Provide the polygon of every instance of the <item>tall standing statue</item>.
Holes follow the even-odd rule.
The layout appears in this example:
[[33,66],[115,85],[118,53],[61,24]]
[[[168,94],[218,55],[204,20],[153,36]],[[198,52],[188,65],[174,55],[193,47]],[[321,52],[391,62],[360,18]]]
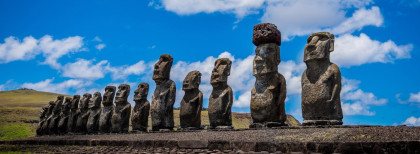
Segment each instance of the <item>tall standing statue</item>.
[[184,90],[185,94],[181,102],[180,113],[180,122],[181,128],[192,129],[199,129],[201,126],[201,113],[203,102],[203,95],[201,91],[199,90],[199,86],[201,82],[201,73],[198,71],[191,71],[193,72],[189,72],[183,82],[183,86],[182,90]]
[[69,117],[69,119],[67,123],[67,131],[70,133],[74,133],[75,129],[76,129],[76,125],[78,117],[78,108],[80,99],[80,95],[74,95],[71,101]]
[[71,99],[70,97],[66,97],[64,103],[63,102],[61,110],[60,119],[58,125],[58,132],[59,134],[63,134],[67,133],[67,124],[69,119],[70,113]]
[[115,108],[112,117],[111,121],[112,127],[112,132],[117,133],[124,133],[128,132],[129,126],[129,120],[131,112],[131,107],[130,102],[129,104],[127,100],[130,92],[130,86],[126,84],[123,84],[119,85],[115,100]]
[[341,75],[339,67],[335,64],[330,62],[330,52],[334,51],[334,42],[335,38],[334,35],[327,32],[319,32],[311,35],[308,38],[304,53],[304,62],[306,63],[307,67],[302,76],[302,112],[304,120],[302,124],[305,125],[342,125],[342,120],[343,116],[341,106],[340,96],[341,86]]
[[255,51],[256,55],[254,59],[253,68],[253,74],[256,78],[255,84],[251,92],[251,115],[254,122],[249,127],[273,127],[284,126],[287,117],[285,112],[286,82],[284,76],[278,72],[278,66],[281,61],[280,57],[281,33],[274,24],[268,23],[263,23],[254,26],[253,37],[253,42],[257,47]]
[[102,97],[100,92],[95,92],[93,96],[89,101],[89,106],[88,104],[89,111],[89,115],[87,123],[87,132],[91,134],[93,133],[97,133],[99,129],[99,121],[101,110],[101,105]]
[[113,103],[116,90],[116,87],[114,86],[107,86],[105,89],[105,93],[104,93],[102,102],[103,108],[102,106],[99,122],[99,132],[102,133],[110,133],[112,125],[111,122],[112,115],[114,111],[114,105]]
[[85,93],[80,101],[79,105],[78,114],[78,118],[76,124],[76,130],[74,130],[78,133],[83,133],[81,134],[87,133],[87,123],[89,115],[89,111],[88,107],[89,105],[89,101],[92,97],[92,95],[88,93]]
[[42,126],[46,119],[48,115],[48,106],[44,106],[42,109],[41,113],[40,114],[40,119],[36,130],[36,134],[39,136],[43,135],[42,128]]
[[173,57],[167,54],[160,55],[159,61],[155,64],[153,76],[153,79],[156,83],[156,88],[152,96],[151,114],[152,120],[152,131],[159,131],[160,129],[164,129],[173,130],[174,125],[173,110],[173,106],[175,101],[176,91],[176,86],[174,81],[170,80],[170,73],[173,62]]
[[44,135],[49,133],[48,129],[49,123],[50,119],[51,120],[54,107],[55,107],[55,103],[54,101],[50,101],[48,107],[48,111],[46,115],[43,124],[42,122],[41,134]]
[[64,98],[64,96],[58,96],[56,102],[55,100],[55,105],[53,111],[53,112],[50,119],[49,118],[49,123],[48,130],[49,134],[58,134],[58,124],[60,120],[60,116],[63,102]]
[[131,119],[132,127],[133,131],[141,131],[146,132],[148,127],[148,119],[149,115],[150,105],[149,101],[147,99],[149,88],[149,84],[147,83],[140,83],[137,89],[133,92],[135,93],[134,97],[135,105],[133,111],[133,113]]
[[221,58],[216,60],[214,68],[211,75],[211,85],[213,86],[213,90],[210,96],[209,100],[208,115],[209,113],[210,128],[212,129],[216,128],[232,129],[231,109],[233,102],[233,92],[231,88],[227,83],[228,76],[230,75],[230,71],[232,62],[227,58]]

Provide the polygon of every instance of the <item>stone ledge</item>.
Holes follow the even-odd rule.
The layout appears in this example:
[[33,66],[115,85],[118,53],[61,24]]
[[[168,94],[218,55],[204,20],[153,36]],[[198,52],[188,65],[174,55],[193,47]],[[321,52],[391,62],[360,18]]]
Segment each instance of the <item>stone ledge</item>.
[[263,151],[272,152],[292,152],[345,153],[420,153],[420,127],[406,127],[402,126],[398,127],[366,126],[349,126],[345,127],[331,127],[325,128],[311,127],[281,128],[257,130],[223,131],[209,131],[205,130],[199,131],[174,132],[156,133],[126,134],[77,135],[59,136],[43,136],[18,140],[0,141],[0,145],[19,145],[23,146],[36,145],[77,146],[120,146],[138,148],[147,148],[194,149],[228,151],[242,151],[247,152],[252,151],[259,152]]

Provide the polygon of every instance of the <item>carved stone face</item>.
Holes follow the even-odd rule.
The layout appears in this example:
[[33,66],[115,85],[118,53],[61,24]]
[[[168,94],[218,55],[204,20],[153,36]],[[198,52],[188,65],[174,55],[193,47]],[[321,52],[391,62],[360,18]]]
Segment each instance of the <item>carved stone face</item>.
[[72,98],[68,97],[66,97],[64,102],[62,106],[62,111],[69,111],[70,110],[71,102]]
[[196,89],[198,89],[201,82],[201,73],[198,71],[192,71],[191,73],[190,71],[186,77],[183,82],[183,86],[182,90],[186,91]]
[[55,102],[54,101],[50,101],[49,103],[48,110],[48,114],[52,114],[53,110],[55,106]]
[[224,83],[228,82],[227,81],[228,76],[230,75],[230,71],[232,62],[227,58],[221,58],[216,60],[214,69],[212,70],[211,79],[211,84]]
[[89,101],[89,108],[99,108],[100,106],[100,104],[102,100],[101,93],[99,92],[95,92],[93,96]]
[[164,55],[161,55],[159,60],[155,65],[154,69],[153,80],[160,80],[169,79],[170,77],[170,73],[173,61],[173,59],[170,55],[166,54],[162,54]]
[[79,104],[80,99],[80,95],[74,95],[72,100],[71,101],[71,109],[77,109]]
[[107,106],[112,105],[114,98],[116,90],[116,87],[114,86],[107,86],[105,89],[105,94],[104,92],[102,104],[105,106]]
[[304,57],[304,62],[307,62],[312,60],[323,59],[329,59],[330,55],[330,51],[331,53],[334,49],[334,35],[327,32],[320,32],[310,35],[307,41],[307,45],[305,46]]
[[56,102],[55,100],[55,104],[54,111],[52,112],[59,113],[61,111],[62,105],[64,98],[64,96],[58,96]]
[[87,109],[88,107],[89,101],[92,96],[91,94],[87,93],[86,92],[83,96],[83,97],[80,101],[79,105],[79,109]]
[[134,97],[134,101],[140,101],[142,99],[146,99],[148,94],[149,88],[149,84],[147,83],[141,83],[137,86],[139,87],[134,91],[135,96]]
[[256,55],[254,59],[253,68],[253,75],[256,76],[260,76],[269,73],[278,71],[278,66],[281,60],[280,59],[280,50],[278,45],[274,43],[268,43],[270,44],[265,44],[259,45],[255,51]]
[[122,84],[120,85],[119,85],[117,94],[116,95],[115,101],[118,102],[126,102],[129,95],[130,90],[130,86],[126,84]]

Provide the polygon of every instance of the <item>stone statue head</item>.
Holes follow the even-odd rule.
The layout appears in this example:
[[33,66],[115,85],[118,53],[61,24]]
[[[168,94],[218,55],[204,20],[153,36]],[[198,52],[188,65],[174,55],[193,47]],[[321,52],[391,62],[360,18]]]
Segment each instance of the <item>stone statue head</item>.
[[71,101],[71,109],[77,109],[79,105],[80,97],[80,95],[74,95]]
[[105,94],[104,92],[102,103],[104,106],[108,106],[113,104],[114,96],[115,96],[116,88],[115,86],[107,86],[105,89]]
[[224,83],[228,82],[227,81],[227,79],[230,74],[231,67],[232,63],[228,58],[220,58],[216,60],[214,68],[212,71],[211,78],[211,84]]
[[55,104],[55,106],[53,110],[54,113],[58,113],[61,112],[62,105],[64,100],[64,96],[57,96],[57,99],[54,104]]
[[198,71],[192,71],[190,72],[189,72],[187,76],[185,78],[183,82],[183,86],[182,90],[186,91],[196,89],[198,89],[201,82],[201,73]]
[[146,99],[148,94],[149,88],[149,84],[147,83],[143,83],[145,82],[139,84],[137,89],[134,92],[135,96],[134,94],[134,101],[140,101],[142,99]]
[[48,114],[52,114],[53,110],[55,106],[55,102],[54,101],[50,101],[49,103],[48,110]]
[[313,34],[308,37],[307,41],[307,45],[305,46],[304,57],[304,62],[307,62],[312,60],[323,59],[329,59],[330,57],[330,52],[334,51],[334,45],[335,39],[334,34],[330,34],[329,32],[319,32]]
[[102,102],[102,97],[100,92],[95,92],[92,98],[90,98],[89,103],[89,107],[87,108],[100,108],[101,100]]
[[278,45],[279,47],[281,44],[281,33],[277,28],[277,26],[271,23],[262,23],[255,25],[253,29],[253,44],[257,46],[268,43],[274,43]]
[[120,85],[119,85],[117,94],[116,95],[115,101],[116,103],[119,102],[127,102],[127,99],[129,95],[130,91],[130,86],[127,84],[122,84]]
[[63,102],[62,109],[61,108],[62,112],[64,112],[69,111],[71,106],[71,102],[72,98],[70,97],[65,97],[64,104]]
[[278,45],[274,43],[267,43],[269,44],[265,44],[259,45],[255,51],[256,55],[254,58],[253,67],[253,75],[255,76],[259,76],[274,72],[278,72],[278,65],[279,65],[281,61],[280,56],[280,49]]
[[170,77],[170,73],[173,62],[173,57],[167,54],[162,54],[164,55],[161,55],[159,60],[155,65],[154,67],[153,80],[162,80],[169,79]]
[[79,105],[79,109],[87,109],[89,104],[89,102],[92,97],[92,95],[88,93],[85,93],[80,101]]

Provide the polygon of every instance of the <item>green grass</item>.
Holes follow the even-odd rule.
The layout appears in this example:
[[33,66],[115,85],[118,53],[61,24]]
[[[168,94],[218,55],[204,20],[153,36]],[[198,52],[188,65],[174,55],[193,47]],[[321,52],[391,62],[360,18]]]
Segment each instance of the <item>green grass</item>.
[[[24,123],[23,121],[39,120],[39,115],[42,107],[48,105],[48,101],[55,101],[57,97],[62,94],[43,92],[31,90],[14,90],[10,91],[0,91],[0,139],[3,140],[23,138],[28,137],[32,137],[36,135],[35,131],[38,124],[30,123]],[[235,129],[248,128],[251,121],[251,115],[248,113],[232,113],[232,124]],[[202,111],[201,119],[202,125],[209,125],[208,111]],[[178,127],[180,124],[179,114],[179,110],[174,110],[174,117],[175,127]],[[292,116],[288,116],[287,123],[293,126],[298,126],[299,122],[294,118]],[[149,115],[149,129],[151,129],[151,120]]]
[[31,125],[30,127],[30,124],[5,124],[3,123],[1,127],[0,125],[0,140],[7,140],[24,138],[34,136],[32,129],[33,129]]

